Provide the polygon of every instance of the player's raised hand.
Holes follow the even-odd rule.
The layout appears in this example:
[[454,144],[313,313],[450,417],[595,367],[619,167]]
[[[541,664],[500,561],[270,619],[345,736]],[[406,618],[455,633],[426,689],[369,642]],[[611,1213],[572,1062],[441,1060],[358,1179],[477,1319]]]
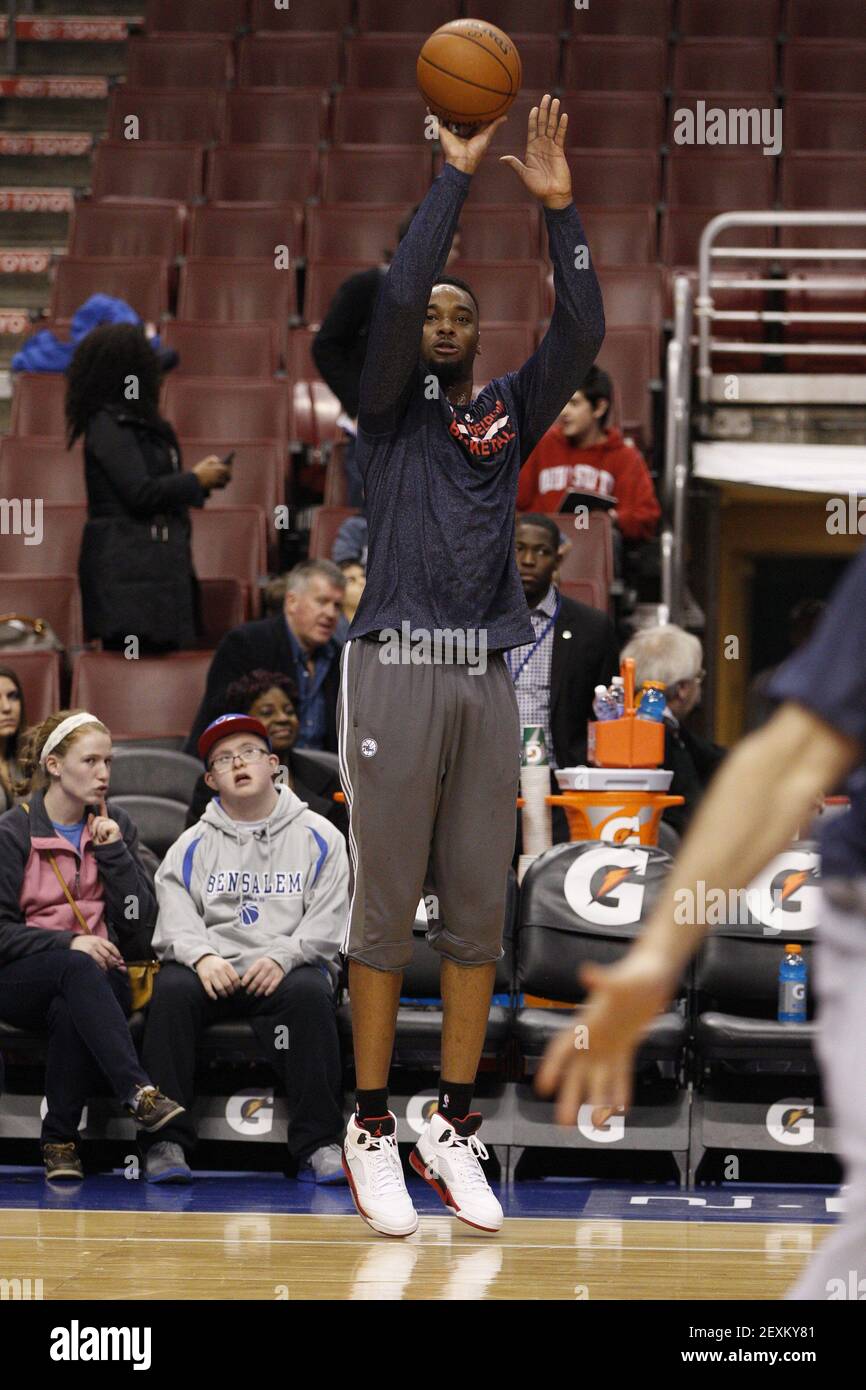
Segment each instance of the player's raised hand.
[[447,161],[465,173],[473,174],[487,150],[495,132],[503,122],[507,120],[507,116],[501,116],[497,120],[480,127],[470,138],[460,138],[441,121],[439,123],[439,140]]
[[547,94],[542,99],[540,107],[533,107],[529,115],[526,155],[523,162],[511,155],[501,156],[501,161],[513,167],[530,192],[548,207],[556,209],[568,206],[572,199],[572,186],[571,175],[564,151],[568,119],[567,113],[560,113],[560,100]]
[[581,1034],[576,1036],[574,1025],[566,1026],[549,1045],[536,1079],[536,1091],[545,1096],[557,1095],[555,1118],[560,1125],[574,1125],[582,1103],[613,1110],[630,1104],[635,1053],[644,1030],[670,998],[677,984],[665,962],[646,950],[633,949],[612,968],[586,964],[581,973],[582,982],[591,990],[585,1009],[580,1016]]

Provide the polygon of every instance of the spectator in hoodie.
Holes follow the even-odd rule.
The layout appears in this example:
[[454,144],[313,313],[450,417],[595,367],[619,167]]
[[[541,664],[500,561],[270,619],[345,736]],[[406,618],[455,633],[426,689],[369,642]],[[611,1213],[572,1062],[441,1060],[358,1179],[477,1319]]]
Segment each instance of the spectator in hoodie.
[[647,464],[638,450],[624,441],[621,430],[608,425],[614,387],[608,374],[594,365],[559,417],[521,468],[517,502],[518,512],[556,513],[570,491],[593,493],[618,499],[610,515],[627,543],[652,539],[661,513]]
[[153,1132],[181,1113],[181,1107],[158,1092],[137,1057],[126,1022],[132,1003],[125,963],[150,957],[150,938],[157,910],[153,892],[139,858],[137,830],[121,809],[106,803],[111,761],[111,737],[107,727],[87,711],[60,710],[25,733],[20,758],[22,778],[16,789],[26,800],[0,817],[0,1019],[19,1028],[48,1029],[45,1083],[47,1109],[42,1128],[42,1157],[48,1179],[82,1179],[83,1171],[78,1148],[78,1127],[85,1101],[104,1090],[106,1079],[118,1100],[134,1115],[139,1126]]
[[[250,714],[264,725],[272,746],[285,769],[286,785],[313,811],[334,823],[345,836],[349,832],[345,806],[333,800],[334,793],[341,790],[337,766],[332,770],[295,747],[300,725],[297,709],[298,695],[296,683],[288,676],[280,672],[253,670],[250,675],[232,683],[226,693],[226,710]],[[215,793],[203,774],[196,785],[187,817],[187,828],[198,821]]]
[[[190,1103],[194,1097],[196,1043],[203,1025],[220,1019],[249,1018],[263,1050],[285,1086],[289,1112],[287,1144],[301,1181],[343,1182],[340,1142],[343,1127],[340,1061],[335,1009],[339,951],[348,913],[348,859],[342,835],[332,824],[311,810],[287,787],[273,785],[279,763],[262,722],[246,714],[225,714],[206,728],[197,744],[210,788],[218,793],[196,825],[185,831],[168,852],[155,878],[159,912],[153,944],[163,964],[155,983],[143,1047],[144,1065]],[[189,1110],[164,1127],[157,1142],[146,1144],[146,1175],[150,1181],[190,1181],[188,1159],[197,1138]]]

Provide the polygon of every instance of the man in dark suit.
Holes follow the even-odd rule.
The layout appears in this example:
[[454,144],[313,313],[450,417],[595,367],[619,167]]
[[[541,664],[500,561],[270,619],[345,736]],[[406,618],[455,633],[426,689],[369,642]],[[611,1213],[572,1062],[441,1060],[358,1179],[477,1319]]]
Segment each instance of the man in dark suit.
[[278,671],[291,677],[299,688],[298,711],[300,726],[295,746],[299,749],[308,748],[337,752],[336,706],[339,688],[339,662],[341,645],[335,636],[347,580],[338,567],[329,560],[321,559],[301,562],[288,574],[283,612],[271,618],[246,623],[229,631],[218,645],[209,670],[206,689],[185,750],[194,754],[201,731],[224,710],[225,689],[233,682],[257,670]]
[[[607,614],[562,595],[553,581],[565,544],[554,519],[541,513],[519,517],[516,529],[517,563],[535,632],[535,643],[509,651],[507,656],[523,725],[538,725],[544,729],[553,791],[558,791],[552,769],[580,765],[586,761],[587,722],[591,719],[594,690],[597,684],[608,685],[619,669],[618,646],[614,625]],[[555,844],[569,840],[562,808],[554,808],[553,837]]]

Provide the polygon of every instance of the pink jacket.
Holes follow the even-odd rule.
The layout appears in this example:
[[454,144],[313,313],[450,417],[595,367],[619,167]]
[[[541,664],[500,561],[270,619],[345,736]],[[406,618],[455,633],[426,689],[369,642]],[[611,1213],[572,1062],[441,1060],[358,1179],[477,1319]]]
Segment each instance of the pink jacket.
[[104,891],[93,850],[89,828],[86,824],[82,834],[80,858],[67,839],[59,834],[48,836],[32,836],[19,898],[23,918],[28,926],[82,933],[81,928],[49,860],[49,851],[53,853],[57,866],[92,933],[104,938],[108,937],[105,915]]

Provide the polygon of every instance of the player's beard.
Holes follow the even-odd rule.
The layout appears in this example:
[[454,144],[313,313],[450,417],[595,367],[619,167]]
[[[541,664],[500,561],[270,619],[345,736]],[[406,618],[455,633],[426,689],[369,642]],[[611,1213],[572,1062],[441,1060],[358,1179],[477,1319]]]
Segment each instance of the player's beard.
[[425,364],[428,372],[436,377],[443,394],[457,383],[465,380],[467,376],[467,363],[464,357],[442,362],[429,362]]

